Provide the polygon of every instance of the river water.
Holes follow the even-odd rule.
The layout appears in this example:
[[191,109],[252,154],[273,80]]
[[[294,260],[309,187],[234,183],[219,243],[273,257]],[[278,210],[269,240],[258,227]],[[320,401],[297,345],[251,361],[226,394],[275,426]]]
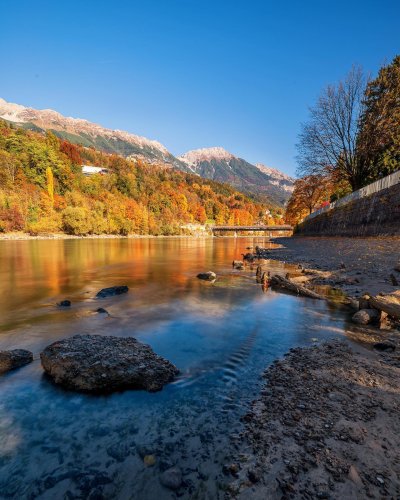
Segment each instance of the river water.
[[[7,241],[0,242],[0,349],[25,348],[34,352],[34,363],[2,376],[0,380],[0,498],[40,499],[122,499],[223,498],[226,479],[221,468],[232,459],[230,444],[242,429],[240,419],[262,384],[260,376],[267,365],[294,346],[304,346],[343,334],[347,313],[339,306],[262,290],[255,282],[255,269],[232,270],[232,259],[240,259],[247,247],[273,245],[263,238],[252,238],[216,238],[210,239],[170,238]],[[182,371],[178,379],[160,392],[128,391],[107,396],[89,396],[65,391],[55,386],[43,375],[38,353],[53,341],[78,333],[134,336],[174,363]],[[160,484],[160,474],[173,466],[181,468],[184,482],[175,493]],[[102,288],[122,284],[129,285],[129,294],[108,299],[95,299],[96,292]],[[219,276],[214,284],[197,280],[197,272],[214,270]],[[55,304],[64,298],[72,301],[72,308],[60,309]],[[282,271],[284,264],[269,262],[267,267]],[[98,307],[107,308],[109,315],[95,313]]]

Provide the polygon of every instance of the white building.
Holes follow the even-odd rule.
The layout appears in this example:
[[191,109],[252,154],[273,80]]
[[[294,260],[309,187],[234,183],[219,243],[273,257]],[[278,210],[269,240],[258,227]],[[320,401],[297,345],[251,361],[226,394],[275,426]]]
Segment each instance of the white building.
[[85,176],[89,176],[97,174],[102,174],[100,175],[107,174],[108,172],[108,170],[104,168],[100,167],[93,166],[89,165],[82,165],[82,172]]

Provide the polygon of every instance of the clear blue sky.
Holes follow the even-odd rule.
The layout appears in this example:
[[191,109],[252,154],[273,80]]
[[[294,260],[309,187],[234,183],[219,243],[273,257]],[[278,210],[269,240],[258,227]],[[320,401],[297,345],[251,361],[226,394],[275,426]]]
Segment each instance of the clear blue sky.
[[9,101],[39,108],[51,108],[69,116],[84,118],[111,128],[118,128],[159,140],[175,155],[200,147],[220,146],[252,162],[261,162],[292,174],[295,169],[295,146],[300,124],[307,116],[307,110],[323,87],[338,80],[356,63],[374,75],[382,63],[389,62],[400,49],[400,0],[394,0],[313,0],[260,1],[254,0],[109,0],[52,1],[30,0],[0,0],[0,47],[1,63],[0,96]]

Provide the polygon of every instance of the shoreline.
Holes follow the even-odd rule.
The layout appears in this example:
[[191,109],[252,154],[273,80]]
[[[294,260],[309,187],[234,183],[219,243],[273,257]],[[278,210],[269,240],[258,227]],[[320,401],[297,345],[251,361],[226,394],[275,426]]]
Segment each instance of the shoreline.
[[[226,498],[248,499],[317,498],[400,498],[400,463],[397,451],[400,447],[400,437],[396,431],[400,426],[400,331],[398,326],[388,330],[370,326],[353,325],[346,328],[344,340],[328,340],[312,347],[294,348],[267,368],[263,375],[264,383],[259,395],[243,418],[244,430],[233,442],[232,464],[225,466],[225,472],[232,477]],[[262,252],[262,258],[294,264],[302,268],[304,275],[298,278],[301,283],[333,286],[349,297],[358,298],[362,292],[374,292],[381,287],[384,293],[399,289],[382,277],[400,260],[400,251],[393,251],[392,243],[399,238],[346,239],[342,238],[300,238],[272,240],[286,246]],[[369,267],[376,247],[384,257],[377,272]],[[374,343],[388,341],[394,347],[393,351],[379,352],[373,348]],[[354,251],[348,252],[350,242]]]
[[42,240],[68,240],[73,239],[78,240],[101,239],[134,239],[155,238],[153,239],[162,238],[192,238],[196,239],[205,238],[213,238],[213,235],[204,234],[194,235],[134,235],[134,234],[125,236],[121,235],[104,234],[98,235],[69,235],[65,233],[52,233],[40,235],[31,235],[27,233],[5,233],[0,235],[0,241],[19,241]]
[[310,276],[314,273],[316,278],[312,280],[314,285],[327,285],[342,290],[349,298],[358,298],[366,293],[374,295],[381,293],[389,293],[398,289],[400,285],[394,285],[391,279],[392,274],[400,284],[400,272],[395,270],[396,266],[400,265],[400,237],[302,237],[298,236],[290,238],[278,238],[270,240],[283,246],[278,248],[265,251],[265,258],[276,260],[301,266],[305,271],[310,271]]

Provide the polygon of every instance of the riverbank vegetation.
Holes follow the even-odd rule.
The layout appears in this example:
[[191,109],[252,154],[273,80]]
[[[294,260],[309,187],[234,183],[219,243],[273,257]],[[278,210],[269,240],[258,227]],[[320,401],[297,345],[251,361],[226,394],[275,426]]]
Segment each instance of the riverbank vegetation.
[[[181,226],[192,223],[202,225],[209,223],[235,225],[250,225],[258,221],[273,223],[278,220],[279,210],[249,198],[226,185],[202,178],[198,176],[150,165],[140,161],[129,161],[120,156],[107,154],[92,148],[83,147],[58,138],[50,132],[44,134],[16,127],[4,121],[0,121],[0,232],[25,231],[34,234],[63,232],[75,235],[100,234],[120,234],[163,235],[182,234],[185,230]],[[107,173],[83,176],[82,165],[91,165],[102,167]]]
[[396,56],[390,64],[381,68],[377,77],[369,81],[360,68],[353,67],[344,80],[335,85],[330,85],[322,92],[314,106],[310,107],[310,116],[308,121],[302,124],[298,146],[298,179],[295,184],[292,196],[288,203],[286,215],[288,222],[295,224],[316,209],[328,203],[400,169],[400,56]]

